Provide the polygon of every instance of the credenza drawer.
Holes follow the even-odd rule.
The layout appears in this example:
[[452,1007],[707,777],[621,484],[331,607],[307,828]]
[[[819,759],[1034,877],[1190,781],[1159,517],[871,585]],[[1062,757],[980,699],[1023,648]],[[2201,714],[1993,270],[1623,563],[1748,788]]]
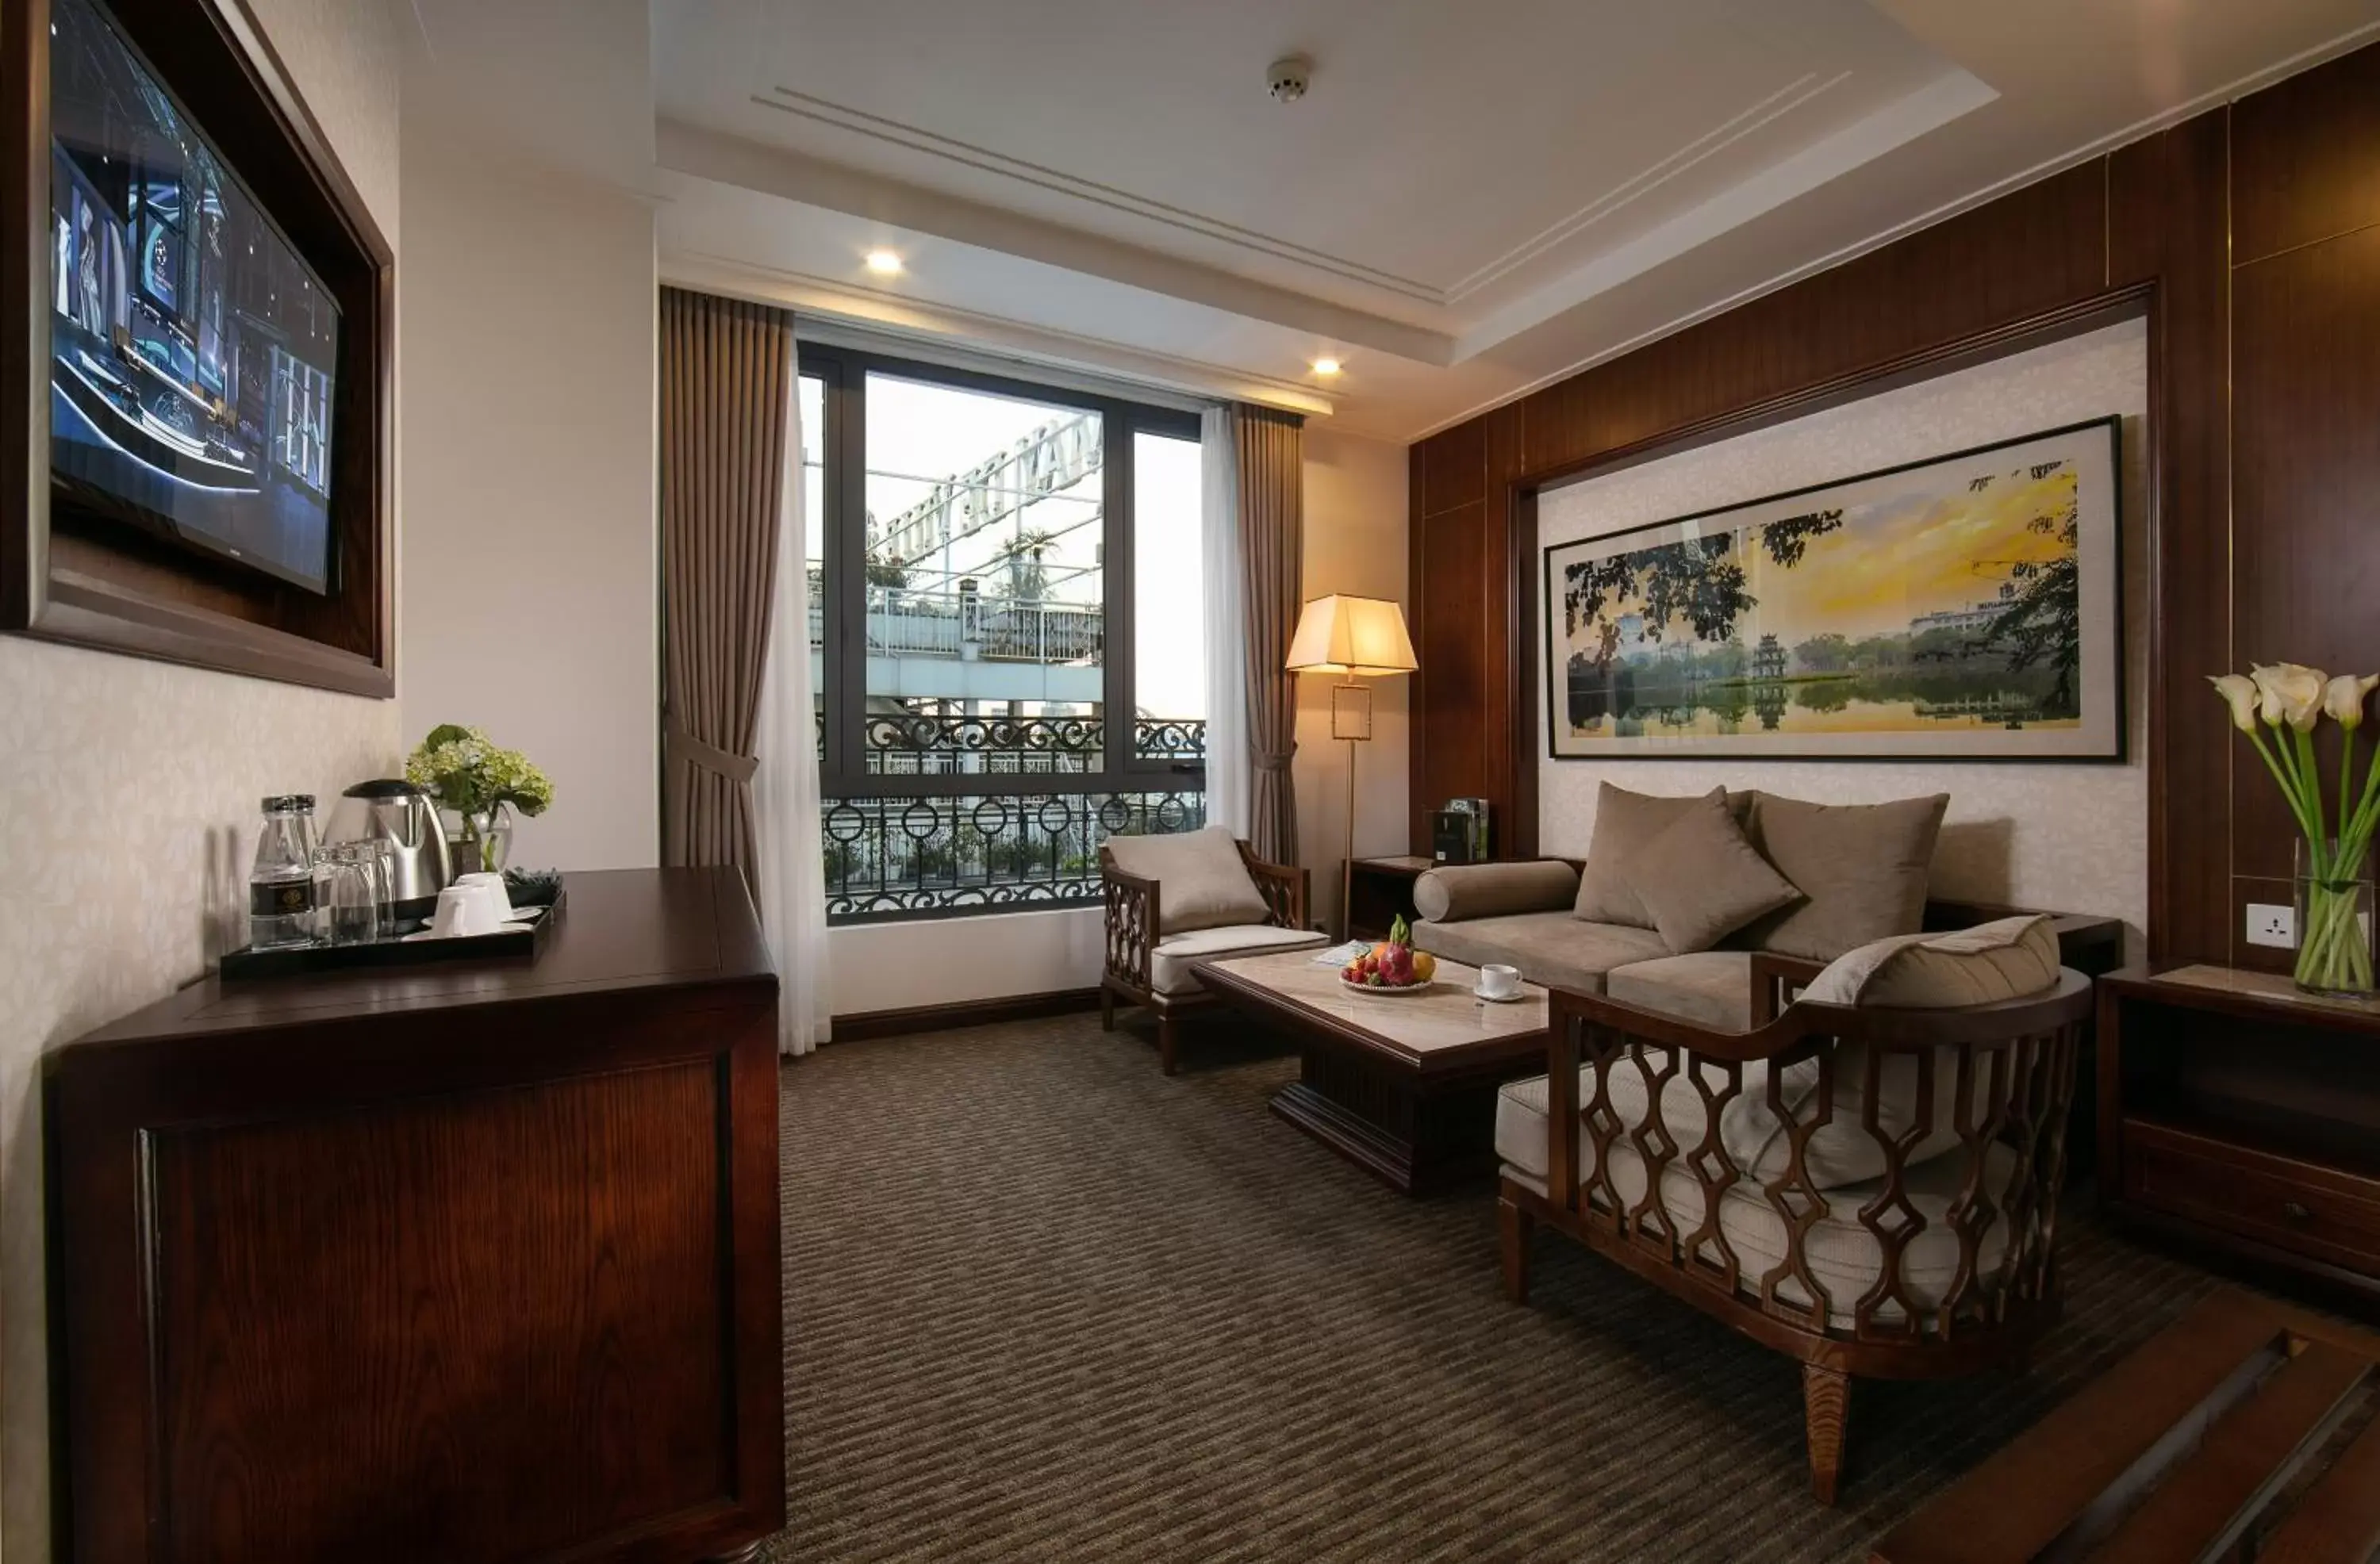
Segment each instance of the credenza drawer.
[[2124,1126],[2123,1182],[2126,1197],[2136,1204],[2258,1240],[2312,1258],[2367,1273],[2380,1274],[2380,1182],[2162,1125],[2134,1121]]

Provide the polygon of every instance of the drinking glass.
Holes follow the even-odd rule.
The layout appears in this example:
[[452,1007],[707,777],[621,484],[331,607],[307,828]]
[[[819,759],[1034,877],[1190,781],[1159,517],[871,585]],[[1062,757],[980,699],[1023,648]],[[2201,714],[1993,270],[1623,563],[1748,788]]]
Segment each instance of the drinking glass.
[[384,897],[380,868],[381,853],[370,843],[340,843],[320,850],[317,857],[325,938],[333,944],[368,943],[382,938]]

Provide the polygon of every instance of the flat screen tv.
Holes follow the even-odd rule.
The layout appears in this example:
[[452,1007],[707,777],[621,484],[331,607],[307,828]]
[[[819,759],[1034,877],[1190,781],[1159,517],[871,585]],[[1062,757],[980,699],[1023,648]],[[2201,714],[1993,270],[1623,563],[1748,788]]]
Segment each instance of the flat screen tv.
[[331,294],[95,0],[53,0],[51,54],[51,454],[54,496],[74,506],[322,593],[334,570],[330,511],[332,412],[341,321]]

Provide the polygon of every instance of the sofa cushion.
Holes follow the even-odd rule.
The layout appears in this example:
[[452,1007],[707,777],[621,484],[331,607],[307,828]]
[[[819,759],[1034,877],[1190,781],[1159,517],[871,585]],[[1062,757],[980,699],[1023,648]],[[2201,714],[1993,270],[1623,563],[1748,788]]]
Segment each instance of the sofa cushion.
[[1564,909],[1572,904],[1577,888],[1578,873],[1558,858],[1534,861],[1440,867],[1425,872],[1415,881],[1413,903],[1423,919],[1443,922]]
[[1805,988],[1801,998],[1820,1002],[1904,1008],[1942,1008],[1997,1003],[2044,992],[2059,983],[2060,952],[2051,917],[2038,914],[2007,918],[1946,933],[1902,936],[1864,945],[1837,959]]
[[1262,924],[1269,910],[1241,857],[1235,838],[1226,827],[1211,826],[1196,831],[1135,836],[1110,836],[1104,843],[1116,867],[1128,874],[1158,881],[1160,935],[1223,926]]
[[1475,966],[1497,963],[1516,965],[1529,982],[1597,995],[1603,991],[1605,974],[1616,967],[1666,954],[1666,948],[1653,929],[1578,922],[1569,912],[1557,911],[1444,923],[1424,921],[1414,928],[1413,939],[1418,949]]
[[1162,940],[1151,952],[1151,989],[1168,997],[1202,991],[1195,975],[1196,963],[1223,955],[1273,953],[1284,951],[1321,947],[1329,941],[1324,934],[1258,924],[1215,927],[1187,932]]
[[1719,1031],[1744,1032],[1751,1027],[1751,952],[1735,951],[1703,951],[1642,962],[1613,969],[1606,977],[1606,993],[1610,999]]
[[[1803,1248],[1810,1271],[1826,1292],[1829,1324],[1845,1328],[1854,1324],[1853,1307],[1883,1275],[1884,1247],[1858,1218],[1862,1209],[1884,1199],[1884,1182],[1879,1177],[1828,1190]],[[1923,1306],[1937,1303],[1956,1285],[1961,1261],[1960,1240],[1949,1212],[1964,1191],[1969,1158],[1942,1158],[1910,1170],[1903,1187],[1925,1226],[1907,1242],[1897,1269],[1906,1291]],[[1718,1227],[1742,1267],[1738,1286],[1756,1298],[1765,1277],[1785,1262],[1789,1226],[1756,1181],[1732,1184],[1720,1196]],[[1540,1076],[1505,1085],[1498,1097],[1494,1140],[1505,1176],[1542,1195],[1547,1194],[1547,1079]],[[1694,1143],[1681,1142],[1682,1151],[1663,1167],[1660,1206],[1682,1237],[1700,1231],[1708,1209],[1702,1184],[1685,1160]],[[1611,1146],[1610,1180],[1623,1207],[1632,1209],[1644,1200],[1649,1183],[1645,1158],[1623,1138]],[[1985,1161],[1984,1193],[2003,1210],[2012,1183],[2023,1170],[2013,1150],[1995,1144]],[[2001,1219],[1984,1228],[1977,1264],[1988,1273],[2006,1256],[2010,1223]],[[1596,1176],[1593,1142],[1582,1134],[1577,1163],[1583,1187]],[[1797,1278],[1779,1278],[1779,1295],[1804,1308],[1814,1302]],[[1899,1319],[1898,1304],[1888,1299],[1878,1306],[1878,1319]],[[1721,1258],[1717,1243],[1706,1241],[1699,1255],[1715,1264]]]
[[1745,934],[1753,947],[1827,962],[1875,940],[1921,930],[1929,868],[1948,796],[1940,794],[1875,805],[1826,805],[1760,793],[1753,800],[1747,834],[1763,857],[1803,893],[1804,899],[1754,923]]
[[1640,794],[1603,782],[1599,784],[1593,834],[1574,903],[1575,917],[1585,921],[1645,928],[1654,927],[1654,919],[1638,894],[1633,866],[1637,855],[1648,844],[1705,799],[1727,800],[1725,788],[1713,788],[1707,794],[1670,796]]
[[1682,953],[1705,951],[1753,919],[1801,900],[1801,892],[1755,851],[1720,793],[1716,790],[1694,801],[1670,826],[1634,854],[1629,869],[1637,897],[1670,951]]

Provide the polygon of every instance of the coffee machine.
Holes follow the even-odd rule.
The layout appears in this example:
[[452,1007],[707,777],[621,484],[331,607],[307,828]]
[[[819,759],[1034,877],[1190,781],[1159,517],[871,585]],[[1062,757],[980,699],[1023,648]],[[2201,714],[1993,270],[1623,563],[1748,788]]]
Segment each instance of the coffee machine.
[[331,818],[325,842],[382,841],[390,844],[393,915],[401,923],[427,920],[435,910],[438,895],[453,878],[446,839],[434,799],[422,788],[403,779],[379,779],[358,783],[346,789]]

